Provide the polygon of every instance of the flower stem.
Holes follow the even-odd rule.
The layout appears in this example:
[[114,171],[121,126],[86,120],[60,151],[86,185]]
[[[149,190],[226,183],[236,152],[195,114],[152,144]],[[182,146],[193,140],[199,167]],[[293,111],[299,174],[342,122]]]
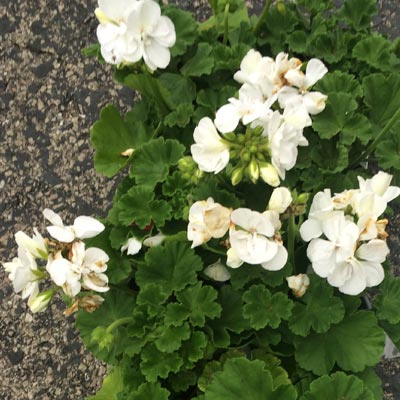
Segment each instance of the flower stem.
[[288,232],[288,246],[289,260],[292,266],[294,275],[296,273],[295,256],[294,251],[295,253],[295,242],[296,230],[295,217],[294,215],[290,215],[289,219]]
[[258,19],[256,24],[254,28],[253,29],[254,34],[257,34],[259,31],[268,13],[270,7],[272,3],[272,0],[267,0],[265,4],[264,8],[259,18]]
[[132,321],[132,317],[126,317],[118,319],[108,326],[106,330],[107,333],[110,333],[115,329],[120,326],[128,323]]
[[384,135],[390,131],[390,130],[394,125],[400,118],[400,107],[384,127],[378,134],[373,141],[361,155],[347,168],[350,169],[356,166],[361,162],[368,159],[369,155],[374,151],[377,145],[384,136]]
[[224,14],[224,31],[223,44],[225,45],[227,44],[229,28],[229,3],[227,3],[225,7]]
[[221,255],[225,257],[226,257],[226,251],[222,251],[217,249],[215,249],[211,247],[205,243],[203,243],[202,247],[206,250],[207,250],[215,254]]

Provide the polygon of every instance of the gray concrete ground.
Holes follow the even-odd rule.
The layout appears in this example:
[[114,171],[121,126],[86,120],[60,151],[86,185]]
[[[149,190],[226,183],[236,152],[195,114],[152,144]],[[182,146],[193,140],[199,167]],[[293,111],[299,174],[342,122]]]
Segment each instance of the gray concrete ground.
[[[114,103],[123,111],[131,102],[133,97],[131,92],[112,82],[110,67],[98,65],[94,59],[83,59],[80,52],[82,48],[96,41],[95,34],[96,22],[93,16],[96,0],[73,0],[64,2],[53,0],[0,0],[0,261],[6,261],[16,254],[12,235],[18,230],[30,232],[33,225],[44,231],[44,222],[40,210],[49,207],[60,213],[67,222],[82,214],[104,216],[108,208],[115,181],[102,178],[93,169],[92,152],[89,142],[89,128],[96,119],[102,107],[108,103]],[[6,275],[0,267],[0,400],[64,400],[81,399],[97,391],[107,369],[84,349],[74,328],[72,318],[65,318],[62,313],[63,303],[57,300],[44,314],[32,315],[18,295],[14,294]],[[396,37],[400,35],[399,16],[400,4],[398,0],[380,1],[381,11],[376,23],[381,29]],[[396,363],[382,365],[388,385],[388,397],[391,389],[399,384],[400,368]],[[204,15],[206,1],[183,1],[179,4],[185,7],[194,7],[199,16]],[[263,1],[250,1],[250,5],[257,9]]]

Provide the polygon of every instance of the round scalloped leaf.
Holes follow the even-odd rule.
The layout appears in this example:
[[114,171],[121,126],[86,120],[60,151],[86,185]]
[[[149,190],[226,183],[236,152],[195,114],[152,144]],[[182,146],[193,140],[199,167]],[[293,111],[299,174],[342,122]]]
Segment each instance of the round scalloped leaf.
[[164,388],[158,383],[144,383],[139,387],[137,391],[129,396],[127,400],[168,400],[169,398],[170,392]]
[[269,326],[276,329],[280,324],[282,319],[286,320],[290,317],[293,303],[285,293],[277,293],[272,296],[270,291],[262,285],[254,285],[242,295],[245,303],[243,307],[243,315],[245,318],[250,320],[250,325],[257,330]]
[[258,360],[251,361],[243,357],[228,360],[224,366],[223,371],[215,373],[214,378],[207,388],[205,394],[205,400],[223,400],[221,399],[238,400],[270,399],[279,400],[295,400],[297,396],[295,388],[291,385],[278,386],[276,389],[270,372],[265,367],[265,363]]
[[375,400],[374,396],[370,390],[364,387],[363,383],[360,379],[353,375],[347,375],[342,372],[338,372],[330,376],[323,376],[312,382],[309,389],[299,400],[336,400],[340,399],[347,400]]
[[355,78],[355,76],[338,70],[333,72],[329,72],[318,82],[314,88],[314,90],[317,90],[329,96],[330,93],[351,93],[355,97],[360,97],[363,95],[363,91],[362,87]]
[[174,291],[179,291],[185,288],[186,286],[195,284],[197,280],[196,272],[203,269],[203,264],[201,258],[197,256],[187,243],[175,242],[168,242],[163,246],[158,246],[149,249],[145,256],[145,264],[139,264],[135,279],[140,288],[143,288],[146,284],[153,283],[160,285],[163,289],[164,293],[170,294]]
[[328,331],[331,325],[339,323],[344,318],[345,310],[343,303],[340,298],[333,296],[333,288],[323,280],[311,277],[311,284],[304,297],[302,297],[301,302],[296,302],[292,311],[292,315],[289,320],[289,327],[292,332],[301,336],[307,336],[312,328],[315,332],[322,333]]
[[391,277],[386,279],[380,287],[381,293],[375,298],[374,305],[377,310],[377,315],[379,319],[385,320],[392,324],[398,324],[400,321],[400,278]]
[[305,369],[313,372],[317,375],[329,374],[334,367],[335,363],[342,369],[347,371],[360,372],[366,367],[375,365],[380,359],[385,345],[385,332],[378,326],[374,313],[367,311],[359,311],[348,316],[338,324],[333,326],[325,333],[315,333],[303,338],[296,338],[294,342],[295,346],[295,357],[300,366]]

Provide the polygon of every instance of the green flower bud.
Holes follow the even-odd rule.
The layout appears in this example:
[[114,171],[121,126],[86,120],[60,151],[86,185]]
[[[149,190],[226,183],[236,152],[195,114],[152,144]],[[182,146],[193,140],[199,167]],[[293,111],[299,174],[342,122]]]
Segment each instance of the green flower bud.
[[232,132],[230,132],[223,135],[223,137],[227,140],[232,142],[236,142],[237,140],[237,136]]
[[299,204],[306,204],[308,202],[310,195],[310,193],[303,193],[301,194],[300,194],[296,200],[296,203]]
[[251,157],[251,156],[248,152],[244,152],[241,157],[241,160],[246,163],[250,161]]
[[249,150],[251,154],[252,152],[253,154],[257,153],[258,149],[258,146],[257,146],[253,144],[253,146],[252,144]]
[[260,174],[260,169],[258,164],[256,160],[254,159],[252,159],[248,166],[248,173],[250,178],[253,183],[256,183],[259,178]]
[[245,135],[241,134],[240,133],[237,137],[237,142],[241,144],[243,144],[245,141]]
[[244,171],[243,167],[238,167],[232,171],[231,180],[232,185],[234,185],[234,186],[240,183],[243,178],[243,171]]
[[284,3],[280,1],[279,1],[277,5],[277,9],[280,14],[284,14],[286,13],[286,9]]

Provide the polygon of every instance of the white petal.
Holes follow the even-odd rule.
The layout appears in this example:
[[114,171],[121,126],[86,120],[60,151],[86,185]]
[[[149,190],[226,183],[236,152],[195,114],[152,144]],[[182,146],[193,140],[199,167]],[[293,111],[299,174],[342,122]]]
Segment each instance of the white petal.
[[221,133],[225,133],[232,132],[236,129],[239,123],[240,117],[238,113],[237,109],[234,105],[230,104],[226,104],[219,109],[216,114],[216,119],[215,117],[214,123],[217,128]]
[[220,282],[224,282],[230,279],[231,275],[229,271],[224,264],[223,265],[219,259],[217,262],[206,267],[204,271],[204,274],[210,278],[216,281]]
[[66,282],[67,278],[68,271],[73,267],[73,264],[69,261],[63,258],[60,258],[48,263],[46,267],[46,268],[49,273],[51,278],[56,284],[56,285],[61,286]]
[[243,264],[243,260],[241,260],[233,248],[230,248],[227,252],[227,266],[231,268],[238,268]]
[[303,97],[303,103],[306,109],[309,114],[314,115],[321,113],[325,108],[327,99],[328,97],[325,95],[319,92],[309,92],[311,93],[306,93]]
[[159,68],[163,69],[167,67],[170,61],[171,57],[170,52],[168,48],[163,46],[155,39],[147,39],[144,44],[144,49],[143,58],[148,67],[152,70]]
[[385,273],[384,275],[384,270],[381,264],[372,262],[366,262],[362,261],[361,264],[365,271],[365,274],[367,287],[373,287],[379,285],[384,279]]
[[161,233],[161,232],[157,234],[157,235],[146,238],[143,242],[143,246],[144,245],[148,247],[155,247],[159,245],[165,240],[166,236]]
[[83,261],[84,265],[91,270],[98,273],[103,272],[108,268],[106,264],[109,260],[109,256],[101,249],[93,247],[86,249]]
[[248,231],[252,232],[256,232],[271,238],[274,235],[275,231],[274,227],[270,220],[268,216],[252,210],[245,208],[238,208],[232,212],[231,217],[231,221],[236,225]]
[[307,242],[313,239],[320,237],[322,234],[322,224],[319,220],[311,218],[307,220],[301,225],[300,230],[300,234],[303,240]]
[[78,216],[74,221],[74,225],[73,225],[77,238],[84,239],[91,238],[98,235],[100,233],[106,228],[102,223],[95,219],[91,217],[85,216]]
[[153,27],[158,23],[161,16],[161,10],[159,5],[154,1],[144,1],[141,6],[140,13],[140,15],[141,21],[145,31],[146,31],[151,27]]
[[128,238],[128,243],[127,254],[129,255],[133,255],[138,254],[142,247],[142,242],[134,237],[133,237],[129,239]]
[[278,249],[277,253],[274,258],[269,261],[262,263],[261,264],[261,265],[264,269],[272,271],[276,271],[281,269],[286,265],[288,257],[288,254],[286,248],[282,245],[278,245]]
[[46,229],[53,238],[61,242],[66,243],[71,243],[75,238],[75,234],[72,228],[73,227],[49,226]]
[[361,245],[359,249],[357,250],[356,255],[359,259],[376,263],[380,263],[384,262],[386,258],[389,253],[389,249],[385,241],[377,239],[374,239],[365,244]]
[[98,274],[93,272],[89,274],[85,274],[83,277],[83,281],[82,286],[86,289],[93,290],[97,292],[105,292],[109,290],[108,283],[108,277],[104,274]]
[[276,210],[279,214],[284,213],[289,206],[291,204],[292,200],[291,192],[285,187],[281,187],[273,190],[268,205],[268,209],[271,210]]
[[50,209],[47,208],[43,210],[43,214],[46,219],[52,224],[58,226],[64,226],[61,218],[59,215]]
[[306,87],[308,88],[312,86],[324,76],[328,71],[328,70],[324,64],[318,59],[313,58],[309,61],[306,68]]
[[352,261],[353,266],[352,273],[350,279],[346,281],[343,285],[339,287],[339,291],[345,294],[352,295],[358,295],[367,287],[367,282],[365,273],[365,269],[357,262],[354,260]]
[[291,86],[295,86],[299,88],[307,88],[306,83],[306,78],[303,72],[299,70],[293,70],[293,69],[288,71],[285,75],[285,79],[288,81]]
[[332,269],[329,274],[327,278],[329,284],[335,287],[339,287],[343,285],[351,278],[352,274],[352,266],[350,263],[346,262],[341,262],[343,263],[336,264]]
[[332,256],[336,248],[335,243],[326,240],[320,239],[313,239],[310,243],[307,249],[307,255],[311,262],[325,260],[329,260]]

